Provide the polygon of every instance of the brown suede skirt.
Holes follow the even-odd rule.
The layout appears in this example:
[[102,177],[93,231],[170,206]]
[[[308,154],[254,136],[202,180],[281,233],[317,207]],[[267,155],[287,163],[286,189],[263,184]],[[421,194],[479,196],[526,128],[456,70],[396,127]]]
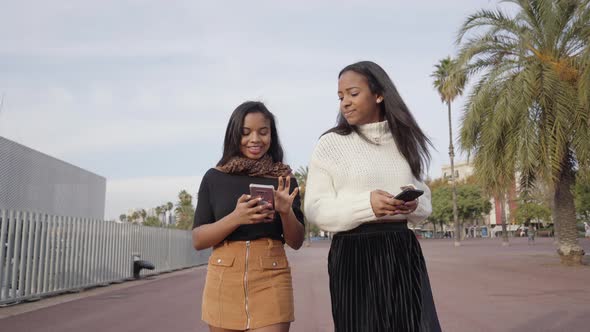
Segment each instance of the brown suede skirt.
[[209,259],[202,305],[202,320],[212,326],[228,329],[241,330],[254,329],[274,324],[294,321],[293,289],[290,269],[282,241],[264,238],[251,241],[226,241],[215,247]]

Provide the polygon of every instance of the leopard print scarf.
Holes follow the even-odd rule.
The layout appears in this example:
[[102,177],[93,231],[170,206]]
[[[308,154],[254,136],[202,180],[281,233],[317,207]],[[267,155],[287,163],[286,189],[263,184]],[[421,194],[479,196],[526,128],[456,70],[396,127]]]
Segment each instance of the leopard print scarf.
[[290,175],[292,171],[289,165],[278,162],[274,163],[270,155],[266,155],[259,160],[255,160],[239,156],[233,157],[226,164],[217,167],[222,171],[226,173],[246,175],[256,177],[277,177]]

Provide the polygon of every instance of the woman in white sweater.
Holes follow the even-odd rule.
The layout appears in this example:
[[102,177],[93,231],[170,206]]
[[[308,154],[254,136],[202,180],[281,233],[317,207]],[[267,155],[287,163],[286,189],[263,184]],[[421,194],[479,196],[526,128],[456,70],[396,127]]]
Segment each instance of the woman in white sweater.
[[[425,264],[420,246],[413,232],[407,228],[407,221],[423,221],[431,212],[430,191],[421,179],[430,158],[428,148],[431,143],[419,127],[385,71],[375,63],[364,61],[347,66],[339,73],[338,92],[340,107],[337,125],[322,136],[316,146],[310,161],[304,208],[307,219],[323,230],[334,233],[328,260],[333,319],[336,331],[440,331]],[[416,200],[406,202],[393,198],[405,186],[412,186],[424,191],[424,195]]]

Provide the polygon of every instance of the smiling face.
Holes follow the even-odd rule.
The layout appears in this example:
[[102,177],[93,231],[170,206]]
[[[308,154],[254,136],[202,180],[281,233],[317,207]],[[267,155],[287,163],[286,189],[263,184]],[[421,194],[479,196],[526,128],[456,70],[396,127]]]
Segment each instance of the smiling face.
[[350,70],[342,73],[338,81],[338,96],[340,100],[340,111],[347,121],[349,125],[360,125],[382,121],[384,118],[378,104],[382,102],[382,96],[372,93],[370,89],[366,78],[360,74]]
[[242,134],[240,146],[240,151],[243,156],[247,158],[257,160],[261,158],[266,154],[270,147],[271,141],[271,122],[261,112],[257,112],[253,113],[250,113],[245,116],[242,128]]

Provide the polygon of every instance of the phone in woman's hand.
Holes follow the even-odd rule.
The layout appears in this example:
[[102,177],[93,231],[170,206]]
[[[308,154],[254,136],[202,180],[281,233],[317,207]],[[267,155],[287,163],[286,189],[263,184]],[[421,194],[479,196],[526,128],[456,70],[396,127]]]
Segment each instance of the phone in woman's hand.
[[263,199],[257,204],[261,205],[266,204],[271,204],[274,208],[274,187],[271,185],[253,184],[249,184],[250,192],[251,197],[260,197]]
[[394,198],[406,202],[415,200],[423,194],[424,194],[424,191],[417,189],[411,188],[407,188],[403,189],[403,191],[396,195]]

